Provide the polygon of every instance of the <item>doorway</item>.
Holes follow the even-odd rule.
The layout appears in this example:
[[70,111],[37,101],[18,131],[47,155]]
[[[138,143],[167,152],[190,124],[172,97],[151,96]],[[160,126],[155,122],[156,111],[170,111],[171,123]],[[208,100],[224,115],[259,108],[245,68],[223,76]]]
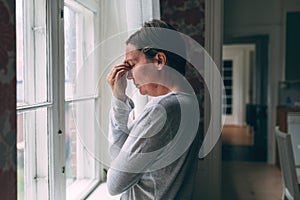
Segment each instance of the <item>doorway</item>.
[[268,36],[252,36],[250,37],[233,38],[224,42],[223,51],[223,68],[222,72],[226,94],[226,108],[224,113],[225,117],[225,121],[222,132],[222,159],[228,161],[266,161],[267,155],[267,83],[268,73],[267,75],[268,63]]

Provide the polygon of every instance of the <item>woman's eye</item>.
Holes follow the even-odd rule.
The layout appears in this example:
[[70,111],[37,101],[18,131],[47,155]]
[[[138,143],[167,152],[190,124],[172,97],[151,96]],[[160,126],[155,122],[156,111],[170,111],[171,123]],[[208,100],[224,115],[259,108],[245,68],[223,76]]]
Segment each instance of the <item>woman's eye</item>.
[[134,65],[129,65],[130,70],[134,68]]

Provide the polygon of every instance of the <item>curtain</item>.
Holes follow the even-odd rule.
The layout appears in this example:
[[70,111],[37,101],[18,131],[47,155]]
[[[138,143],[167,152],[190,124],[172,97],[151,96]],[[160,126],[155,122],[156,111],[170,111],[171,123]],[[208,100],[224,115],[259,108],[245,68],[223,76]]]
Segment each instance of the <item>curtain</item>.
[[[102,132],[101,137],[105,136],[108,131],[108,117],[111,101],[111,91],[106,81],[106,77],[112,67],[120,63],[124,60],[125,56],[126,41],[129,35],[142,26],[143,22],[155,18],[160,18],[159,0],[128,0],[124,1],[116,0],[104,0],[99,2],[99,16],[96,22],[99,26],[99,34],[95,37],[98,41],[94,53],[96,62],[99,62],[99,66],[98,79],[97,88],[101,96],[100,107],[97,111],[98,121],[102,122],[100,125],[100,131]],[[128,81],[127,95],[135,101],[135,108],[131,116],[132,119],[140,114],[144,106],[148,101],[147,97],[140,95],[138,91],[132,83],[132,81]],[[105,138],[101,138],[101,141],[105,141],[101,145],[102,153],[101,158],[104,163],[109,163],[110,159],[107,152],[108,147]]]
[[[133,33],[142,26],[145,21],[148,21],[152,19],[160,19],[160,4],[159,0],[126,0],[126,5],[127,23],[127,27],[129,35]],[[128,84],[128,93],[132,95],[131,99],[132,97],[135,103],[134,116],[136,117],[142,112],[143,108],[148,101],[149,101],[149,97],[140,95],[136,88],[132,84]]]

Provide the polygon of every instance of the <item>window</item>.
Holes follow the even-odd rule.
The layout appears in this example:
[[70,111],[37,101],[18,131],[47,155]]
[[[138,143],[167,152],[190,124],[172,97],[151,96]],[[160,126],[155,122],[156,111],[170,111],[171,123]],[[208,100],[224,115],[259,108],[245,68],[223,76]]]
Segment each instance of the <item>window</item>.
[[232,94],[233,86],[233,61],[231,60],[224,60],[223,63],[223,77],[225,90],[226,94],[223,94],[223,99],[226,98],[226,113],[222,113],[224,114],[231,115],[232,113],[232,104],[233,98]]
[[47,85],[49,81],[48,72],[48,67],[46,64],[46,17],[45,2],[41,0],[36,2],[35,7],[41,8],[38,15],[30,11],[34,10],[32,1],[16,0],[17,28],[17,80],[17,105],[18,109],[17,118],[18,127],[17,138],[18,160],[18,199],[41,199],[42,196],[48,196],[49,192],[47,185],[48,179],[48,155],[47,140],[49,129],[48,117],[50,112],[51,106]]
[[[72,199],[85,198],[100,181],[100,165],[94,158],[91,152],[97,152],[99,147],[99,139],[96,133],[95,122],[95,112],[99,98],[98,92],[95,88],[96,60],[87,59],[89,54],[94,50],[97,33],[95,18],[97,14],[97,8],[90,9],[93,0],[80,1],[70,0],[61,1],[35,0],[16,0],[17,38],[17,121],[18,125],[17,136],[18,162],[18,199]],[[59,11],[59,7],[64,8]]]
[[94,75],[97,74],[92,60],[88,56],[94,49],[94,13],[82,5],[74,1],[66,0],[64,8],[64,25],[65,57],[65,115],[66,123],[65,127],[66,155],[66,163],[67,199],[74,199],[83,195],[78,192],[83,187],[87,187],[80,192],[84,195],[85,191],[93,188],[89,186],[97,182],[99,174],[97,168],[98,162],[96,162],[93,156],[98,146],[94,141],[98,141],[95,129],[95,112],[96,102],[98,97],[95,93]]

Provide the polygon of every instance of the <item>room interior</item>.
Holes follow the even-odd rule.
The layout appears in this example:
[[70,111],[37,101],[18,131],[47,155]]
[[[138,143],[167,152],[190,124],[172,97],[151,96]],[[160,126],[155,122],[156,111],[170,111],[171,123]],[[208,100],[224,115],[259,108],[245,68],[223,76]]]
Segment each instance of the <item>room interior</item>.
[[[188,35],[204,47],[211,56],[224,75],[225,61],[231,60],[236,61],[246,67],[245,71],[231,66],[233,83],[231,90],[240,92],[226,96],[227,106],[235,106],[235,116],[229,109],[224,122],[215,121],[215,129],[222,125],[222,134],[213,149],[206,157],[199,160],[199,171],[195,185],[197,192],[194,199],[258,199],[281,199],[283,185],[279,162],[279,157],[276,143],[275,126],[279,124],[281,131],[288,132],[288,122],[293,121],[293,114],[300,112],[299,82],[300,78],[300,72],[297,49],[300,44],[299,34],[300,2],[293,0],[197,0],[179,1],[167,0],[137,1],[141,9],[138,13],[127,0],[120,4],[115,1],[90,0],[86,7],[90,8],[90,12],[85,12],[88,21],[92,15],[101,9],[97,23],[103,25],[95,28],[101,37],[91,36],[85,36],[90,47],[94,38],[97,43],[127,29],[134,29],[139,21],[154,16],[166,20],[180,31]],[[6,199],[24,199],[17,196],[20,189],[19,183],[18,168],[17,152],[27,144],[17,141],[17,131],[21,131],[19,116],[30,116],[29,107],[17,107],[18,71],[17,50],[14,46],[17,42],[16,5],[18,1],[0,0],[0,28],[5,31],[0,36],[0,89],[1,93],[0,100],[0,196]],[[58,20],[65,17],[72,25],[72,13],[60,12],[64,1],[51,1],[51,12],[56,13],[51,20]],[[59,177],[57,182],[53,182],[48,193],[59,199],[69,192],[61,191],[65,184],[72,183],[67,181],[61,181]],[[204,90],[198,77],[191,74],[189,78],[199,98],[208,97]],[[49,173],[54,173],[58,177],[57,172],[62,170],[59,165],[62,159],[59,154],[49,165]],[[210,103],[206,102],[201,109],[204,119],[202,125],[204,130],[210,122],[207,118],[211,113],[207,107]],[[106,188],[101,185],[97,189],[91,189],[89,197],[85,196],[84,199],[97,199],[98,195],[102,195]],[[76,134],[68,140],[63,139],[63,143],[85,155],[83,150],[71,142],[76,140]],[[47,139],[40,137],[39,140],[45,149],[38,153],[39,158],[47,157]],[[82,0],[65,0],[66,4],[71,8],[84,4]],[[54,65],[63,65],[59,52],[53,51]],[[72,110],[75,100],[67,100],[69,111],[63,114],[72,118]],[[92,152],[87,156],[90,163],[98,164],[97,159],[99,155]],[[58,38],[54,38],[51,45],[58,49],[63,47]],[[222,94],[216,89],[216,98],[211,98],[221,105]],[[47,162],[44,167],[35,169],[48,177]],[[102,61],[105,65],[111,63],[109,59],[117,57],[118,53],[110,52],[112,56]],[[36,178],[37,182],[41,181],[40,188],[47,188],[44,183],[48,178]],[[126,35],[118,35],[114,40],[118,42],[125,39]],[[99,113],[99,119],[105,122],[106,112]],[[28,190],[34,193],[36,198],[46,190],[41,189],[39,192]],[[61,151],[65,152],[65,148],[60,147],[53,150],[54,154]],[[65,122],[74,131],[74,123],[70,120]],[[57,26],[51,26],[54,32],[64,31]],[[88,72],[81,77],[83,81],[87,79],[92,72]],[[104,97],[103,110],[108,109],[104,106],[110,101]],[[32,27],[35,31],[44,33],[38,26]],[[43,51],[43,45],[37,45],[36,51]],[[109,43],[117,46],[118,52],[124,47],[114,43]],[[73,168],[67,175],[73,175],[77,169]],[[95,176],[103,176],[104,172],[99,170]],[[72,165],[73,157],[69,157],[68,164]],[[40,58],[34,62],[45,62]],[[81,139],[88,144],[91,140]],[[118,19],[127,15],[128,19]],[[44,90],[40,81],[40,91]],[[58,70],[57,75],[65,74]],[[60,141],[53,138],[54,144]],[[126,24],[120,22],[130,19]],[[106,148],[105,144],[101,144],[101,148]],[[297,133],[295,139],[291,141],[297,142]],[[72,72],[69,77],[72,83]],[[81,90],[84,94],[90,91]],[[91,31],[88,27],[84,27],[87,31]],[[24,111],[24,115],[16,114]],[[68,97],[69,93],[61,94]],[[113,14],[118,12],[118,18]],[[100,70],[96,73],[106,73]],[[59,125],[59,120],[53,124]],[[99,47],[99,53],[103,53]],[[159,12],[153,8],[158,8]],[[44,73],[40,71],[34,73]],[[62,117],[57,114],[57,118]]]

